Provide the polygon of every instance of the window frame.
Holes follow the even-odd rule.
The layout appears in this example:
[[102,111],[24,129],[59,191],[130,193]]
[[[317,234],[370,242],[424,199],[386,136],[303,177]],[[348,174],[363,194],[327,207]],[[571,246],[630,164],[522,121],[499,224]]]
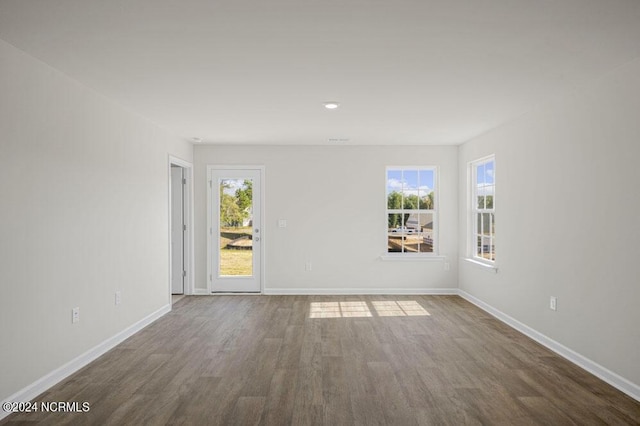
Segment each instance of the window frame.
[[[496,190],[497,186],[496,175],[496,158],[494,153],[469,162],[469,189],[468,240],[468,260],[492,267],[496,267],[497,254],[495,248],[496,234],[495,230],[496,210]],[[493,163],[493,182],[489,185],[484,185],[485,189],[488,186],[492,188],[492,208],[479,208],[478,205],[478,168],[489,163]],[[484,238],[479,229],[478,231],[478,214],[493,214],[492,230],[489,234],[489,253],[493,253],[493,259],[488,259],[478,254],[478,238]]]
[[[438,166],[432,165],[423,165],[419,166],[385,166],[384,201],[385,221],[386,225],[384,231],[384,253],[381,259],[412,260],[434,260],[440,258],[439,251],[439,175],[439,170]],[[433,186],[432,190],[434,193],[433,201],[434,209],[388,209],[388,179],[389,171],[414,171],[418,172],[427,170],[433,172]],[[432,215],[433,228],[432,231],[432,252],[388,252],[388,243],[389,231],[388,222],[390,214],[407,214],[418,213],[427,213]]]

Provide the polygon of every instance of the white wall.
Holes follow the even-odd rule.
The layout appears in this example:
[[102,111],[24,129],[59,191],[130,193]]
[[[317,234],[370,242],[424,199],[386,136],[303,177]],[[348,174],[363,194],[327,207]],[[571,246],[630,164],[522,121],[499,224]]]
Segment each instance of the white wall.
[[[264,165],[266,170],[264,231],[267,291],[344,291],[351,288],[360,291],[397,291],[403,289],[418,291],[436,288],[457,288],[457,147],[302,146],[195,146],[194,151],[195,162],[196,288],[206,289],[206,199],[206,164],[240,165],[247,164]],[[437,165],[440,169],[440,251],[452,264],[450,271],[444,271],[443,262],[412,262],[382,261],[378,258],[386,250],[385,231],[385,169],[386,165]],[[287,219],[287,228],[277,228],[277,219]],[[312,271],[305,271],[304,267],[307,260],[312,262]]]
[[[4,399],[129,326],[169,303],[168,256],[168,153],[192,162],[192,150],[190,145],[167,135],[155,126],[127,112],[49,67],[0,40],[0,271],[1,277],[0,316],[3,332],[0,341],[0,399]],[[71,308],[80,306],[81,318],[79,324],[71,324]],[[115,290],[122,291],[122,305],[114,306]]]
[[[460,288],[506,314],[636,384],[640,384],[640,307],[640,245],[640,166],[640,62],[636,61],[575,92],[460,147],[459,158],[459,180],[464,183],[469,161],[492,153],[496,154],[497,190],[496,211],[498,274],[493,274],[466,262],[460,262]],[[466,210],[465,190],[460,191],[460,248],[465,248]],[[549,297],[558,297],[557,312],[549,310]]]
[[[640,383],[637,355],[640,351],[640,298],[638,250],[640,235],[637,158],[640,153],[640,63],[636,62],[573,94],[460,147],[382,147],[202,146],[195,148],[196,288],[206,289],[206,164],[261,164],[266,166],[266,290],[422,290],[460,287],[465,291],[635,383]],[[168,153],[192,162],[192,148],[0,40],[0,274],[1,280],[0,399],[8,396],[169,303],[168,256]],[[444,271],[443,262],[384,262],[378,259],[384,248],[384,166],[420,164],[440,166],[440,251],[451,263],[451,271]],[[493,274],[464,262],[457,266],[458,247],[465,248],[466,202],[464,187],[467,161],[495,152],[498,172],[497,202],[499,274]],[[81,307],[81,323],[71,325],[71,307]],[[558,296],[558,312],[548,310],[549,295]],[[122,290],[123,305],[113,304],[115,290]],[[277,219],[288,219],[288,228],[276,228]],[[313,261],[313,271],[304,271],[306,260]]]

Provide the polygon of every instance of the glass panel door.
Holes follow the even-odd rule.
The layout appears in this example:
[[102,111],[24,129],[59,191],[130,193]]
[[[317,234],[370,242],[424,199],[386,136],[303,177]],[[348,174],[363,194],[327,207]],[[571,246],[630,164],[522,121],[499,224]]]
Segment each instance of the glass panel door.
[[218,169],[210,169],[211,230],[210,247],[210,275],[212,292],[261,292],[260,273],[261,269],[260,182],[260,170],[242,169]]
[[253,179],[218,179],[220,199],[219,230],[219,276],[253,276],[253,204],[252,195]]

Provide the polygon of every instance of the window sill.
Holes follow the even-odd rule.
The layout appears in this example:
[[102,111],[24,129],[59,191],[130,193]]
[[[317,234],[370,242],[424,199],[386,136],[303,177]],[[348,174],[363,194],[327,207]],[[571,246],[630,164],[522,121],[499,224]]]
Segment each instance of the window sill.
[[446,256],[434,255],[414,255],[400,254],[396,255],[384,254],[379,257],[380,260],[385,261],[406,261],[421,262],[442,261],[446,260]]
[[463,260],[469,263],[477,266],[483,269],[488,271],[492,271],[495,273],[499,272],[498,271],[498,267],[495,265],[490,264],[486,263],[470,258],[463,258]]

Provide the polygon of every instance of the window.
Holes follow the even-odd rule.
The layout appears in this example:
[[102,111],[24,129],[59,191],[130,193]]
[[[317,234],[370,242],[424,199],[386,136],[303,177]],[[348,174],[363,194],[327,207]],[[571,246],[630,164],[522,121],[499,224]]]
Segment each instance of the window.
[[490,156],[471,163],[471,208],[470,227],[471,231],[470,242],[470,256],[475,259],[480,261],[492,263],[496,261],[495,249],[495,156]]
[[416,255],[432,254],[437,252],[437,204],[436,189],[437,179],[435,167],[387,167],[386,175],[387,253],[417,254]]

